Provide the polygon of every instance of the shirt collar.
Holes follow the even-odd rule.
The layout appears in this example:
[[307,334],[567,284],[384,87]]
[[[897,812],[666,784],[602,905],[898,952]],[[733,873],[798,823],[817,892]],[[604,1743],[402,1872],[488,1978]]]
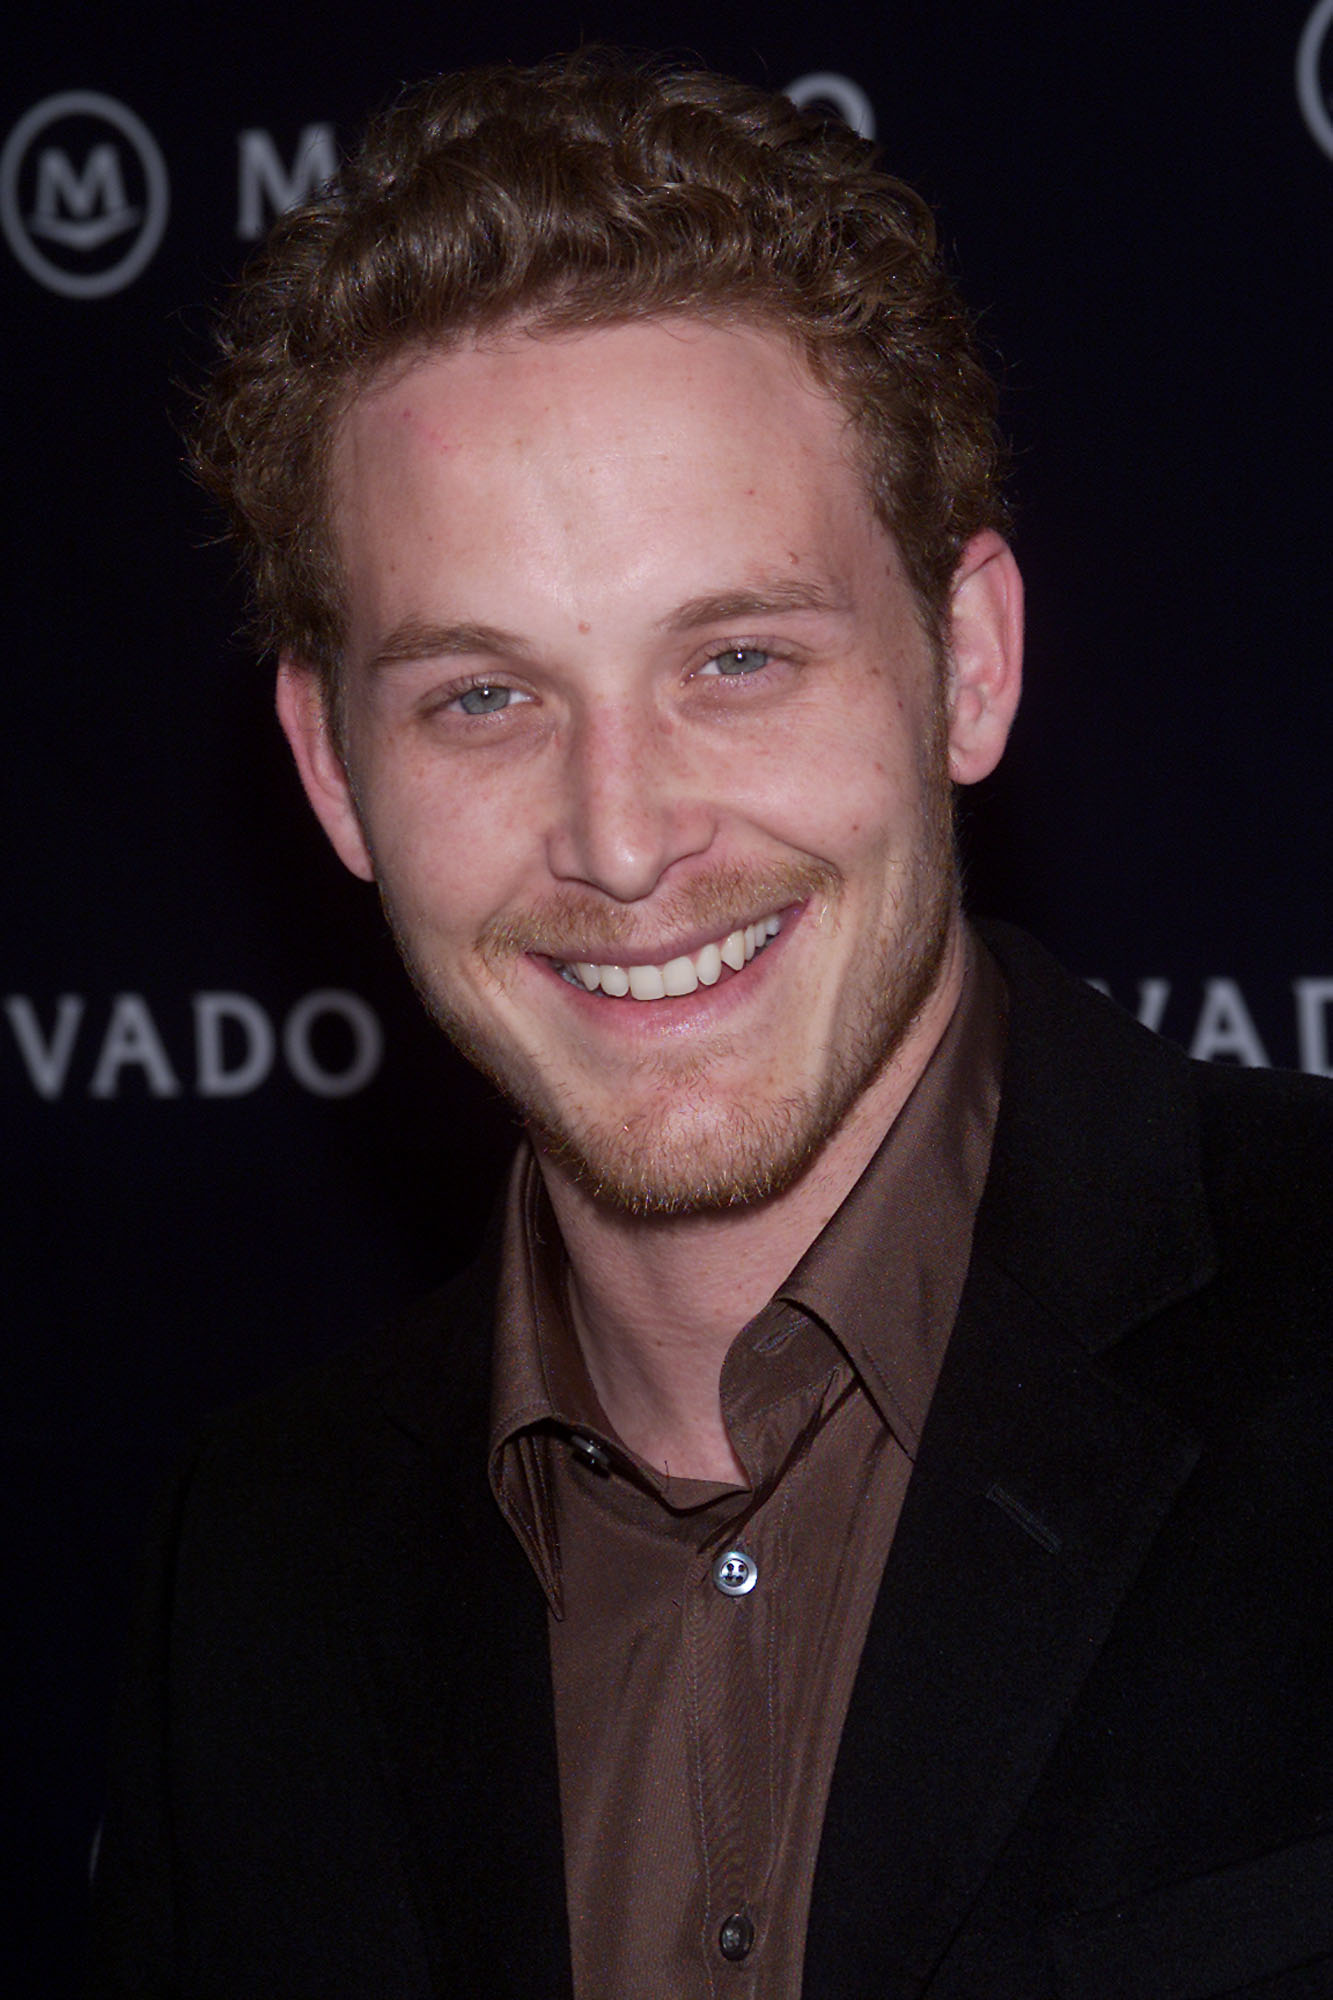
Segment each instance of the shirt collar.
[[495,1325],[488,1471],[494,1497],[524,1547],[554,1609],[561,1608],[559,1547],[548,1489],[546,1447],[552,1433],[580,1436],[602,1454],[613,1448],[613,1437],[570,1325],[564,1301],[566,1260],[555,1220],[531,1147],[524,1141],[513,1163],[506,1192]]
[[923,1073],[879,1148],[837,1212],[777,1291],[776,1298],[813,1315],[838,1340],[900,1444],[914,1456],[956,1313],[969,1261],[975,1216],[986,1175],[999,1100],[1008,994],[995,960],[969,930],[963,981],[956,1008]]

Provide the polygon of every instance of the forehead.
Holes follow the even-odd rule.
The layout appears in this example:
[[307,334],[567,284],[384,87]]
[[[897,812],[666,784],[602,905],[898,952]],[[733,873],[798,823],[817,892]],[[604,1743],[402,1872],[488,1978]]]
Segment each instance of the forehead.
[[745,573],[854,564],[883,544],[855,458],[852,428],[840,404],[817,383],[790,341],[764,328],[671,317],[550,336],[514,331],[417,356],[370,386],[347,411],[334,450],[334,514],[355,608],[379,599],[385,615],[420,590],[504,588],[515,597],[530,583],[550,598],[637,593],[660,612],[671,597],[746,582]]
[[824,466],[851,471],[856,463],[850,421],[839,403],[814,378],[797,348],[780,333],[755,324],[725,324],[683,314],[556,334],[509,330],[402,359],[355,398],[338,427],[334,453],[336,502],[351,500],[357,476],[418,459],[443,471],[566,459],[582,477],[602,465],[657,459],[664,466],[705,431],[714,441],[710,462],[741,439],[815,475]]
[[373,421],[396,402],[405,385],[433,377],[440,386],[451,383],[461,399],[494,383],[526,407],[545,405],[548,398],[602,406],[604,390],[623,375],[645,370],[667,394],[697,389],[715,378],[743,391],[747,413],[755,415],[766,390],[784,401],[803,394],[832,407],[834,402],[814,377],[799,346],[778,327],[761,319],[726,318],[681,311],[578,327],[551,329],[519,321],[435,346],[427,345],[394,358],[353,400],[349,414],[352,422]]

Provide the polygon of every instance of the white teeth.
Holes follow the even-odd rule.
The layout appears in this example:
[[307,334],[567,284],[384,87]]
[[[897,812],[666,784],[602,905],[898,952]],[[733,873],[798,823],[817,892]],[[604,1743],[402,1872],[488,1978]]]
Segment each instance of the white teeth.
[[668,962],[663,969],[662,975],[665,993],[672,996],[684,996],[696,990],[699,980],[693,960],[687,956],[681,956]]
[[773,915],[729,933],[723,940],[710,942],[693,955],[681,955],[659,965],[620,966],[581,961],[561,966],[565,980],[590,992],[598,991],[615,998],[631,997],[645,1001],[692,994],[700,985],[710,987],[718,981],[724,966],[738,972],[781,928],[781,916]]
[[665,997],[666,989],[662,969],[653,965],[635,965],[628,968],[629,991],[636,1000],[657,1000]]

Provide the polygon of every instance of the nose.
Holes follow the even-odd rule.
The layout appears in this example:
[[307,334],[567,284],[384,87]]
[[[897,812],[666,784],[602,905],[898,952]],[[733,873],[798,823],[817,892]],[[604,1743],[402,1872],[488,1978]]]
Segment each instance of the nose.
[[607,706],[580,716],[572,726],[561,767],[561,797],[548,839],[548,863],[557,879],[580,882],[626,904],[648,898],[675,863],[705,852],[714,838],[716,818],[673,719],[632,706]]

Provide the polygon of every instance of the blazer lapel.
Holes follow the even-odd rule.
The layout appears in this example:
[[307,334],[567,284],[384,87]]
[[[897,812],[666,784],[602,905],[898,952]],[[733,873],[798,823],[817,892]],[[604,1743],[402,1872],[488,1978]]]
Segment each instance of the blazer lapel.
[[545,1601],[521,1549],[492,1499],[485,1469],[493,1283],[471,1279],[466,1310],[455,1297],[420,1311],[415,1350],[384,1385],[385,1424],[368,1439],[348,1509],[355,1570],[349,1601],[361,1607],[361,1651],[368,1710],[407,1831],[407,1862],[430,1947],[436,1992],[448,2000],[522,2000],[570,1993],[570,1961]]
[[1026,1801],[1169,1503],[1197,1457],[1193,1440],[1100,1374],[1091,1360],[1040,1323],[1040,1314],[1003,1273],[975,1269],[968,1316],[956,1330],[885,1573],[839,1752],[816,1876],[807,1955],[806,2000],[839,2000],[869,1992],[884,2000],[921,1993]]
[[1036,955],[1001,938],[1013,999],[1003,1101],[969,1277],[874,1612],[835,1768],[814,1886],[806,1956],[805,2000],[903,2000],[923,1992],[1028,1800],[1086,1675],[1199,1448],[1189,1431],[1120,1382],[1100,1355],[1124,1332],[1203,1283],[1213,1267],[1181,1060]]

